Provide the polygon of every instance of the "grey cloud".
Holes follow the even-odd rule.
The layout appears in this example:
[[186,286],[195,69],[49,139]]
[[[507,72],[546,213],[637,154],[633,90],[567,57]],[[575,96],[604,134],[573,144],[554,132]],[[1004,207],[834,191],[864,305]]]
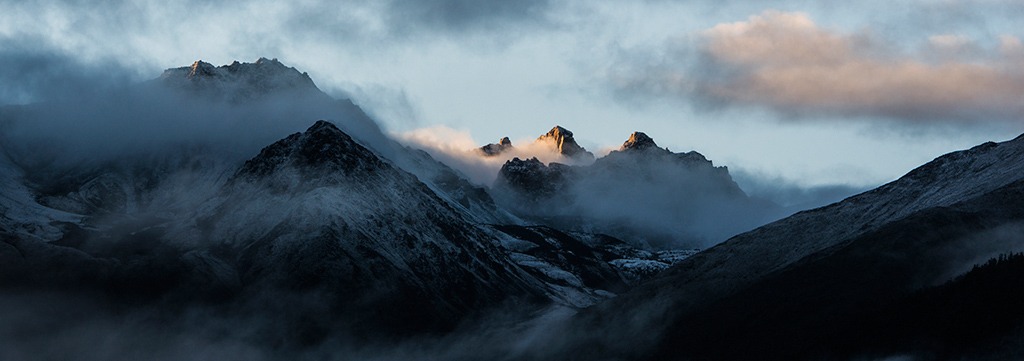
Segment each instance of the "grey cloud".
[[[925,36],[947,32],[952,28],[957,29],[961,32],[968,31],[987,34],[993,37],[1001,34],[991,32],[990,28],[991,22],[1000,21],[1012,23],[1024,15],[1024,3],[1010,0],[961,0],[959,1],[924,2],[915,3],[905,8],[905,12],[898,15],[901,21],[889,21],[877,23],[880,31],[887,33],[907,33],[919,36]],[[893,17],[893,14],[884,14],[883,10],[879,10],[877,15]],[[890,10],[883,6],[878,9]]]
[[365,108],[371,118],[386,125],[411,125],[417,123],[420,110],[404,89],[398,86],[390,86],[379,84],[342,84],[338,90],[325,90],[336,98],[358,100],[360,106]]
[[474,29],[491,29],[515,22],[524,22],[536,24],[544,22],[545,11],[551,6],[548,0],[510,1],[438,0],[422,1],[414,0],[394,0],[389,7],[388,17],[392,25],[399,29],[403,29],[409,24],[432,27],[453,31],[460,31]]
[[[319,119],[330,120],[357,138],[381,147],[386,141],[378,126],[357,107],[348,102],[284,91],[277,97],[240,104],[195,94],[190,95],[152,82],[135,82],[133,73],[114,63],[99,67],[54,54],[0,53],[0,59],[10,66],[0,71],[5,104],[28,100],[34,104],[0,106],[0,138],[3,150],[25,162],[22,166],[44,166],[56,160],[68,165],[86,162],[100,162],[132,156],[158,155],[197,147],[224,154],[234,161],[251,157],[262,147],[290,134],[304,129]],[[148,79],[156,78],[159,74],[149,74]]]
[[155,64],[154,59],[193,53],[198,58],[213,52],[247,59],[262,56],[286,58],[284,52],[324,53],[323,46],[333,51],[362,52],[389,49],[443,38],[480,39],[477,43],[506,43],[514,40],[517,34],[551,24],[548,14],[553,5],[546,0],[514,1],[479,1],[457,0],[416,1],[398,0],[382,2],[351,0],[336,2],[317,0],[285,4],[269,1],[245,2],[232,0],[169,2],[152,1],[128,2],[105,0],[0,2],[0,41],[31,42],[41,40],[60,52],[73,54],[81,60],[97,63],[108,57],[119,57],[139,69],[158,70],[170,64]]
[[98,64],[90,65],[77,62],[70,56],[48,47],[42,39],[31,37],[17,40],[7,39],[0,39],[0,63],[4,64],[0,71],[0,105],[23,104],[62,96],[68,94],[84,94],[130,82],[133,78],[131,74],[118,65],[108,63],[104,66]]
[[839,184],[811,186],[803,186],[783,178],[732,167],[731,172],[735,181],[752,197],[768,200],[780,205],[787,211],[783,213],[793,213],[803,210],[816,208],[840,201],[850,196],[858,194],[868,190],[873,187]]

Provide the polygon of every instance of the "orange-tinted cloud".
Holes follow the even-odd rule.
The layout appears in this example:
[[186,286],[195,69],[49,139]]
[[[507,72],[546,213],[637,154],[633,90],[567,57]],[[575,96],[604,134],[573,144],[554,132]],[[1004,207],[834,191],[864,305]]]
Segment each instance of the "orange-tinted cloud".
[[698,64],[687,68],[661,65],[654,74],[647,72],[641,81],[630,80],[631,87],[640,84],[648,90],[662,90],[691,99],[711,100],[718,104],[763,106],[789,114],[804,115],[877,116],[915,121],[943,120],[964,122],[1023,119],[1024,113],[1024,60],[1019,39],[1007,34],[1000,38],[998,49],[986,50],[964,35],[946,34],[930,37],[926,48],[918,53],[901,52],[896,45],[883,42],[867,33],[848,33],[824,28],[816,24],[805,14],[769,10],[741,22],[720,24],[697,34]]

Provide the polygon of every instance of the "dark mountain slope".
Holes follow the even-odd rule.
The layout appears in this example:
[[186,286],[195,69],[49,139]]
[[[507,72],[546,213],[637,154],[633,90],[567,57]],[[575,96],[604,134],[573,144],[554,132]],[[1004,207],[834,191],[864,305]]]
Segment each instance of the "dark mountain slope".
[[[979,319],[1007,317],[1011,327],[1003,326],[999,332],[991,332],[995,323],[949,321],[963,334],[990,335],[972,340],[966,338],[958,341],[932,338],[924,317],[903,317],[903,312],[914,312],[905,305],[901,311],[888,311],[919,288],[939,284],[958,270],[968,269],[972,263],[1009,250],[1024,249],[1024,233],[1005,235],[1008,229],[1019,230],[1024,223],[1024,182],[1017,182],[980,197],[950,206],[925,209],[854,239],[848,244],[819,252],[791,265],[749,288],[693,312],[671,326],[659,349],[660,359],[706,359],[712,357],[740,360],[844,359],[857,356],[918,355],[919,359],[946,359],[964,356],[964,352],[980,350],[1000,340],[1016,327],[1024,327],[1024,319],[994,309],[978,313]],[[980,294],[961,294],[962,300],[977,302],[987,296]],[[1015,290],[1007,289],[1004,296],[1013,297]],[[946,317],[939,312],[935,317]]]
[[[727,343],[733,348],[725,351],[744,355],[745,342],[730,342],[734,332],[738,341],[746,331],[735,325],[747,325],[743,320],[729,315],[733,313],[753,318],[764,317],[765,327],[787,325],[784,303],[800,304],[830,297],[828,293],[855,287],[849,286],[823,290],[818,287],[831,287],[833,277],[851,277],[850,282],[864,285],[861,291],[880,297],[892,297],[939,280],[942,275],[929,268],[949,266],[934,258],[945,250],[931,249],[976,232],[994,229],[1017,220],[1020,201],[1017,186],[1024,177],[1024,136],[1004,143],[987,143],[968,150],[947,154],[913,171],[896,181],[829,206],[803,212],[745,233],[687,259],[655,278],[622,295],[584,312],[577,320],[579,327],[597,332],[586,332],[581,346],[570,346],[574,350],[596,348],[626,358],[641,357],[659,349],[663,355],[708,355],[721,347],[698,347],[684,339],[691,336],[718,346]],[[778,355],[801,354],[797,339],[787,339],[788,345],[770,346],[755,340],[755,332],[744,340],[763,347],[758,350],[778,349]],[[838,268],[793,273],[785,287],[765,286],[785,272],[810,265],[834,265]],[[989,250],[965,243],[964,258],[981,263]],[[737,300],[759,301],[764,296],[767,303],[776,297],[777,312],[771,307],[725,306]],[[856,302],[887,302],[870,296],[858,297],[848,294],[851,308],[859,308]],[[831,309],[828,302],[821,301],[822,309],[804,308],[807,313],[829,314]],[[819,319],[808,317],[810,330],[816,325],[828,329]],[[922,253],[921,258],[899,258],[904,254]],[[709,327],[709,337],[698,336],[702,327]],[[677,348],[676,343],[693,346],[690,352]],[[713,314],[733,321],[712,322]],[[877,275],[898,271],[907,273],[881,277]],[[838,256],[850,257],[860,254],[859,262]],[[930,272],[933,279],[919,279]],[[767,334],[765,340],[778,340]],[[644,335],[640,337],[625,337],[621,335]],[[875,249],[861,248],[876,244]]]
[[337,300],[324,302],[341,308],[348,302],[369,302],[362,317],[413,329],[423,326],[449,328],[464,315],[523,295],[543,299],[543,285],[523,273],[489,239],[489,235],[466,221],[413,175],[388,165],[329,123],[319,121],[305,132],[291,136],[268,147],[242,167],[222,193],[224,197],[212,200],[210,212],[201,211],[170,234],[171,241],[193,243],[226,242],[240,255],[238,268],[244,283],[258,288],[321,289],[320,293],[329,293]]

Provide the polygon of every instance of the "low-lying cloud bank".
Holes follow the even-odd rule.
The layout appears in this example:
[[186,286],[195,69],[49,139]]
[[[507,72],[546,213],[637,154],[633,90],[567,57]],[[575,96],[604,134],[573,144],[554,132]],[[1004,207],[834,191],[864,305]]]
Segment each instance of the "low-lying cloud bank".
[[[658,248],[707,248],[732,236],[801,210],[828,205],[865,189],[843,185],[805,187],[778,177],[771,177],[758,173],[715,168],[699,154],[672,154],[656,147],[638,152],[610,152],[620,146],[602,148],[597,160],[566,157],[550,144],[527,139],[512,141],[512,146],[499,153],[489,155],[479,149],[483,142],[475,141],[469,131],[442,127],[431,127],[392,136],[413,147],[423,149],[434,157],[466,175],[475,183],[488,187],[497,202],[521,217],[560,228],[609,234],[637,245]],[[528,167],[514,172],[523,181],[540,187],[510,184],[499,175],[503,166],[514,158],[525,160],[536,158],[541,164],[514,162],[513,167]],[[553,162],[577,167],[552,166]],[[585,137],[585,129],[576,132]]]
[[[117,63],[99,67],[51,53],[29,54],[14,52],[0,52],[0,56],[9,66],[0,71],[0,97],[0,139],[4,140],[2,148],[27,167],[55,162],[67,164],[113,161],[132,157],[163,154],[173,149],[199,149],[221,153],[235,160],[244,160],[256,154],[263,147],[290,134],[304,129],[317,120],[331,120],[354,136],[381,149],[387,148],[385,138],[376,123],[351,102],[334,100],[320,92],[311,81],[303,88],[290,89],[293,85],[282,83],[271,89],[250,89],[248,84],[228,84],[228,88],[204,89],[196,84],[170,84],[152,74],[142,81]],[[305,75],[276,61],[262,59],[265,74]],[[273,92],[272,97],[259,92]]]
[[593,158],[573,158],[562,155],[551,142],[538,142],[534,139],[524,139],[511,140],[513,147],[495,156],[486,156],[477,149],[487,143],[475,141],[469,130],[459,130],[444,126],[435,126],[402,133],[391,133],[392,137],[407,145],[427,151],[431,156],[460,171],[476,184],[487,186],[493,185],[502,166],[508,161],[514,158],[526,159],[535,158],[545,163],[555,162],[572,165],[586,165],[593,162]]
[[987,47],[966,35],[940,34],[929,38],[926,45],[915,51],[905,50],[870,31],[846,32],[817,25],[807,14],[768,10],[745,21],[720,24],[709,29],[672,39],[657,51],[662,61],[649,63],[626,59],[610,70],[609,78],[619,94],[627,98],[647,97],[677,99],[705,107],[748,106],[766,107],[790,116],[884,117],[911,123],[941,122],[963,124],[1018,120],[1024,113],[1024,50],[1020,39],[1011,35],[1001,35],[995,48]]

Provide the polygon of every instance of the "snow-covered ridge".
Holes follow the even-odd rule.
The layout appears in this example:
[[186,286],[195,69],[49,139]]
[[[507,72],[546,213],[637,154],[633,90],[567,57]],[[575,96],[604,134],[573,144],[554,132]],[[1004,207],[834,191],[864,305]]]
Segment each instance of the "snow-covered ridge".
[[[595,160],[592,164],[575,166],[552,162],[546,165],[536,158],[526,159],[514,158],[505,162],[500,171],[493,190],[497,200],[518,215],[557,228],[606,233],[640,246],[703,248],[782,216],[781,209],[773,204],[749,198],[733,180],[726,167],[717,166],[698,152],[675,153],[657,146],[653,139],[641,132],[634,132],[621,148]],[[556,127],[552,132],[563,135],[567,133]]]
[[[743,288],[809,256],[838,249],[850,240],[925,209],[949,206],[974,199],[1024,178],[1024,136],[1002,143],[987,143],[965,150],[946,154],[912,171],[895,181],[828,206],[802,212],[736,236],[723,243],[692,256],[636,290],[637,294],[646,295],[656,292],[667,299],[687,295],[674,306],[686,310],[688,305],[711,301]],[[674,286],[665,289],[666,283]]]
[[224,97],[229,100],[238,102],[256,99],[274,92],[292,92],[310,96],[327,97],[316,86],[308,74],[283,64],[276,59],[259,58],[255,63],[242,63],[235,61],[228,65],[218,66],[199,60],[189,66],[169,69],[165,70],[157,80],[166,85],[200,93],[205,96]]

